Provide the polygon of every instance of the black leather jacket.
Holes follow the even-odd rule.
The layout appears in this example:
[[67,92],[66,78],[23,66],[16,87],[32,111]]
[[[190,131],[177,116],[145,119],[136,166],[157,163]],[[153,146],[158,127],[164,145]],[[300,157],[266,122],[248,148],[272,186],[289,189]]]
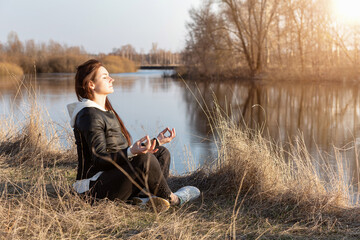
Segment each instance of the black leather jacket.
[[74,129],[74,133],[77,147],[78,159],[78,170],[76,180],[79,180],[91,177],[100,171],[103,171],[115,168],[115,165],[110,160],[114,161],[120,165],[124,164],[128,161],[127,152],[128,144],[126,139],[121,130],[120,125],[115,115],[112,111],[103,111],[94,107],[85,107],[77,114]]

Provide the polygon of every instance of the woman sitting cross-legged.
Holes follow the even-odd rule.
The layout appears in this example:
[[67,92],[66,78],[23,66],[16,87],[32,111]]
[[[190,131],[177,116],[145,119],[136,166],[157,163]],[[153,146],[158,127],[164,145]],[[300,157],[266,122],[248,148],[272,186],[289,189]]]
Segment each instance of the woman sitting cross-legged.
[[[75,78],[75,90],[79,102],[68,104],[68,109],[71,119],[70,123],[74,130],[78,156],[78,167],[76,181],[73,185],[76,192],[98,198],[129,200],[138,195],[143,188],[149,191],[148,196],[155,196],[149,202],[167,205],[180,205],[198,197],[200,193],[197,188],[189,186],[183,188],[174,194],[170,189],[166,180],[169,174],[170,158],[170,153],[163,145],[172,141],[176,137],[175,129],[166,128],[154,139],[150,140],[149,136],[145,136],[132,144],[130,135],[123,122],[108,100],[107,95],[113,92],[113,81],[105,67],[99,61],[92,59],[78,66]],[[170,136],[165,136],[168,132]]]

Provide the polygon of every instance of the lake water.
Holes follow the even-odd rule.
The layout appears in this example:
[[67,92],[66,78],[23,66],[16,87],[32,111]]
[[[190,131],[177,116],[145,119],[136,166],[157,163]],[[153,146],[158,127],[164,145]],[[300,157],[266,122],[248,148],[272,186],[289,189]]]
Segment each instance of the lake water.
[[[136,73],[118,74],[113,74],[115,92],[109,96],[114,108],[122,118],[135,141],[145,135],[156,136],[158,132],[168,126],[176,128],[177,138],[167,146],[172,153],[172,171],[180,174],[192,170],[206,162],[211,162],[216,156],[216,150],[213,143],[206,117],[196,99],[203,99],[209,108],[213,107],[214,94],[221,106],[228,111],[232,118],[239,122],[245,122],[250,128],[264,128],[264,134],[280,144],[285,144],[300,135],[304,140],[309,151],[315,157],[322,153],[330,161],[334,161],[334,146],[340,149],[341,157],[347,167],[346,179],[356,185],[359,179],[357,171],[358,161],[354,149],[360,141],[360,104],[359,87],[356,82],[275,82],[200,82],[187,82],[188,86],[181,80],[166,79],[162,78],[163,71],[155,70],[141,70]],[[39,91],[38,98],[42,105],[47,109],[52,120],[56,122],[58,127],[70,130],[66,104],[77,101],[74,91],[73,82],[74,74],[38,74],[36,80],[36,86]],[[4,78],[0,82],[0,115],[5,116],[13,111],[20,120],[23,114],[19,109],[24,109],[26,96],[19,94],[18,87],[13,80]],[[28,81],[34,81],[34,77],[27,77]]]
[[[122,119],[135,141],[147,134],[151,137],[156,137],[158,133],[167,127],[175,128],[177,136],[172,142],[166,145],[172,153],[171,172],[181,174],[195,169],[206,162],[211,162],[216,156],[216,152],[211,141],[207,141],[207,134],[197,127],[191,104],[187,99],[187,91],[183,82],[162,78],[164,71],[156,70],[141,70],[135,73],[111,74],[114,79],[114,93],[110,94],[109,98],[114,108]],[[29,109],[26,90],[30,84],[37,89],[37,99],[40,105],[45,107],[51,119],[56,122],[55,126],[61,133],[66,132],[72,134],[66,107],[67,104],[77,101],[74,89],[74,74],[38,74],[35,81],[35,76],[26,76],[23,83],[15,78],[0,78],[0,117],[8,117],[12,112],[17,121],[21,121],[27,116],[23,109]],[[67,136],[62,136],[62,142],[66,145]]]

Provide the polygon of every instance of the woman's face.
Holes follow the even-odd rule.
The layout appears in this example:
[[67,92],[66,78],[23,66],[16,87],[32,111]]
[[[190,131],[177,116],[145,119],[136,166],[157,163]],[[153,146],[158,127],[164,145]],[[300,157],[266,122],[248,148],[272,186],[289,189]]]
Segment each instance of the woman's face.
[[98,70],[96,74],[94,82],[90,83],[92,84],[90,85],[94,92],[95,93],[99,95],[107,95],[114,92],[113,86],[112,84],[114,80],[110,77],[108,72],[105,68],[101,66]]

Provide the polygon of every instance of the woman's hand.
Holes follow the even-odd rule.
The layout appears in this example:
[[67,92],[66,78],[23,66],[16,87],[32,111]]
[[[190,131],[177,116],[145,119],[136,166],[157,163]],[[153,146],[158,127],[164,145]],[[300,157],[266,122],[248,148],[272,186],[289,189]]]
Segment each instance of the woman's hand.
[[[131,147],[130,149],[131,153],[136,154],[154,153],[158,151],[158,149],[155,149],[156,144],[156,140],[155,140],[151,142],[149,136],[147,135],[134,143]],[[143,145],[141,144],[144,143]]]
[[[168,143],[172,141],[172,139],[174,139],[176,135],[176,133],[174,127],[171,131],[169,128],[164,129],[162,132],[161,131],[157,137],[158,141],[159,141],[160,145],[162,145],[166,143]],[[168,132],[170,133],[170,136],[165,136],[165,133]]]

